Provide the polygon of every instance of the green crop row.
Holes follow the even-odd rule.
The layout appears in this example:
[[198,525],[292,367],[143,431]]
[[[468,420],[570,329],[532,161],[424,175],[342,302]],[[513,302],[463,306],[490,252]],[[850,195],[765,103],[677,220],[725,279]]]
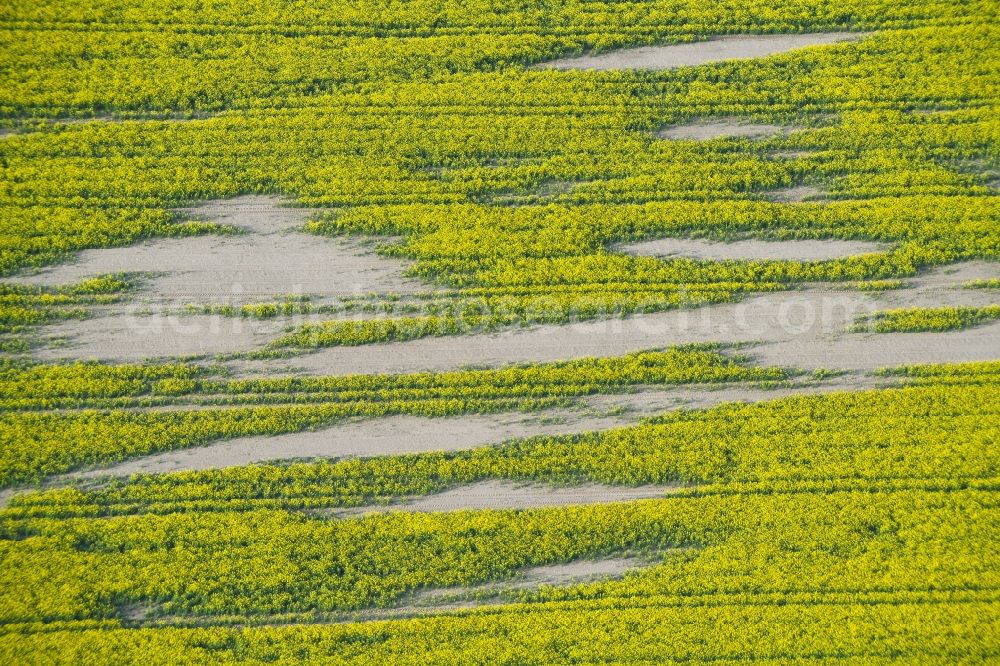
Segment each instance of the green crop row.
[[976,289],[1000,289],[1000,279],[982,279],[976,280],[969,281],[963,284],[963,288]]
[[26,327],[68,318],[84,318],[88,316],[88,306],[105,305],[121,301],[124,297],[124,293],[134,287],[133,282],[122,275],[107,275],[88,279],[74,285],[51,287],[5,283],[0,283],[0,336],[22,330]]
[[[250,192],[290,195],[301,204],[325,208],[308,227],[313,233],[397,235],[383,252],[412,260],[411,274],[458,293],[450,306],[433,305],[386,323],[318,324],[281,342],[293,347],[392,340],[710,303],[809,281],[895,280],[936,264],[997,256],[998,203],[985,175],[967,172],[967,165],[994,161],[998,127],[991,57],[997,42],[975,3],[958,8],[923,4],[899,8],[888,29],[857,42],[810,49],[757,61],[737,61],[663,72],[468,71],[331,90],[314,90],[273,105],[263,98],[244,111],[183,122],[160,120],[45,125],[40,131],[6,136],[0,145],[4,168],[0,204],[0,271],[52,261],[80,248],[126,244],[153,235],[200,233],[219,228],[200,223],[175,224],[174,206]],[[766,260],[722,262],[632,256],[619,249],[622,242],[677,235],[731,238],[849,238],[884,242],[886,251],[820,262]],[[655,137],[658,128],[695,119],[733,116],[799,127],[785,135],[759,140],[672,141]],[[823,185],[824,201],[785,203],[765,200],[771,191],[804,183]],[[836,19],[852,30],[874,19],[864,7]],[[77,61],[69,53],[32,72]],[[245,313],[255,317],[280,311],[265,305]],[[10,34],[33,31],[15,21]],[[222,58],[229,46],[221,43],[213,52]]]
[[[902,368],[896,375],[954,381],[899,389],[798,397],[669,414],[642,426],[574,437],[537,438],[465,452],[141,476],[86,491],[63,489],[18,496],[0,514],[0,625],[4,658],[64,660],[85,652],[92,659],[115,646],[127,660],[192,658],[248,663],[293,661],[307,654],[345,663],[473,663],[484,649],[522,663],[572,661],[577,650],[612,660],[671,657],[784,661],[805,655],[854,656],[859,663],[876,663],[901,651],[918,660],[983,661],[992,656],[1000,565],[991,545],[1000,523],[996,447],[1000,430],[995,364]],[[308,506],[348,506],[427,493],[486,478],[630,484],[685,482],[689,488],[660,500],[510,511],[458,511],[428,514],[393,513],[341,519],[294,511]],[[648,562],[623,578],[562,586],[504,588],[523,569],[627,553],[645,553]],[[488,582],[517,602],[466,610],[410,605],[424,590],[471,591]],[[828,628],[803,643],[800,622]],[[563,642],[534,646],[540,627]],[[594,634],[595,627],[625,631],[617,639]],[[646,640],[624,642],[648,621]],[[664,621],[684,630],[662,632]]]
[[543,591],[543,598],[628,599],[662,595],[677,597],[748,593],[845,593],[871,591],[997,590],[997,556],[987,549],[1000,518],[994,492],[973,490],[928,491],[872,489],[854,492],[737,494],[512,511],[465,511],[425,514],[394,513],[355,519],[325,519],[282,511],[200,512],[84,519],[3,519],[0,545],[3,623],[121,619],[123,607],[149,603],[153,616],[242,616],[253,621],[271,614],[338,611],[397,604],[406,593],[424,588],[457,586],[509,577],[521,568],[603,556],[629,549],[661,554],[661,562],[634,578],[574,589]]
[[[821,632],[808,654],[851,647],[859,657],[880,656],[885,641],[904,641],[913,656],[987,658],[993,648],[988,638],[1000,566],[990,546],[1000,523],[996,500],[1000,416],[995,363],[897,370],[917,380],[949,380],[899,389],[794,397],[758,404],[726,404],[709,410],[672,413],[636,427],[573,437],[537,438],[465,452],[141,476],[88,491],[64,489],[19,496],[0,515],[0,625],[7,631],[3,649],[10,655],[67,655],[78,649],[97,651],[112,637],[131,654],[148,644],[166,655],[193,647],[224,660],[282,659],[300,628],[172,628],[168,624],[265,624],[351,618],[350,613],[388,607],[412,614],[408,598],[427,589],[459,590],[494,580],[499,586],[526,568],[642,551],[655,562],[621,579],[519,592],[520,604],[417,618],[316,626],[310,644],[330,658],[426,662],[472,655],[470,640],[492,645],[499,625],[516,634],[549,622],[568,627],[584,620],[605,622],[637,610],[661,620],[680,607],[688,614],[686,639],[656,631],[658,645],[676,655],[745,656],[749,651],[778,659],[801,654],[798,647],[775,651],[789,631],[754,633],[755,642],[720,643],[710,622],[724,612],[776,622],[779,608],[807,611],[823,622],[840,622],[851,609],[864,608],[883,636],[876,649],[857,645],[858,630]],[[343,519],[300,513],[295,508],[357,505],[431,492],[488,478],[571,483],[594,481],[617,484],[684,483],[691,488],[673,497],[628,503],[512,511],[463,511],[429,514],[394,513]],[[648,654],[617,640],[575,641],[566,645],[611,657]],[[945,617],[978,630],[964,640],[935,624]],[[916,618],[933,617],[936,630],[908,639]],[[549,647],[532,658],[548,663],[562,659],[561,648]],[[879,609],[901,612],[916,603],[921,610],[895,618]],[[468,634],[486,616],[490,630]],[[978,603],[970,616],[960,609]]]
[[660,6],[616,0],[562,2],[543,8],[514,2],[356,3],[349,6],[327,0],[306,4],[283,2],[277,4],[221,2],[208,7],[167,1],[117,3],[104,1],[63,3],[58,12],[29,3],[14,3],[2,9],[0,41],[5,54],[0,112],[4,117],[46,117],[121,112],[197,117],[198,113],[255,106],[264,100],[274,103],[380,81],[430,80],[459,72],[520,69],[526,64],[559,55],[603,50],[622,45],[685,41],[714,34],[824,31],[834,29],[868,30],[967,23],[989,9],[989,3],[978,2],[958,7],[946,2],[856,2],[836,9],[816,0],[786,0],[765,13],[751,12],[732,0],[709,5],[691,0]]
[[960,307],[914,308],[879,311],[858,321],[852,329],[857,332],[872,331],[879,333],[959,330],[1000,319],[1000,305],[990,305],[979,307]]
[[110,365],[93,362],[79,362],[67,365],[0,361],[0,405],[7,409],[26,409],[130,407],[183,402],[293,402],[297,399],[322,402],[383,401],[397,399],[491,398],[554,395],[582,395],[595,390],[618,390],[640,385],[750,381],[771,382],[787,379],[790,373],[778,367],[746,367],[743,357],[722,355],[720,346],[701,344],[627,354],[622,356],[514,365],[493,369],[429,372],[395,375],[387,374],[236,379],[220,378],[218,368],[180,364],[150,365]]
[[[107,366],[93,363],[59,366],[6,363],[0,366],[0,394],[7,411],[0,415],[0,437],[7,444],[0,453],[0,486],[40,479],[87,464],[107,463],[138,455],[203,444],[225,438],[293,432],[354,416],[376,417],[399,413],[432,416],[539,409],[567,403],[571,398],[596,393],[620,392],[641,385],[750,381],[775,382],[789,376],[779,368],[749,368],[710,349],[691,347],[602,359],[593,358],[495,369],[401,375],[360,375],[336,377],[220,380],[207,376],[208,370],[183,366]],[[234,406],[156,411],[125,411],[120,408],[153,404],[198,403]],[[72,406],[79,411],[38,411]]]
[[732,403],[701,411],[669,413],[646,424],[598,433],[538,437],[467,451],[278,465],[264,465],[136,477],[128,481],[113,481],[98,491],[63,489],[14,498],[11,510],[37,516],[112,515],[123,513],[353,506],[381,503],[490,479],[569,484],[592,482],[626,485],[656,484],[689,486],[746,484],[776,487],[782,482],[797,483],[883,484],[892,478],[915,480],[930,478],[960,480],[993,477],[1000,462],[992,442],[1000,435],[1000,414],[997,391],[1000,378],[994,366],[988,372],[955,374],[950,379],[929,375],[924,383],[901,389],[793,397],[748,405]]

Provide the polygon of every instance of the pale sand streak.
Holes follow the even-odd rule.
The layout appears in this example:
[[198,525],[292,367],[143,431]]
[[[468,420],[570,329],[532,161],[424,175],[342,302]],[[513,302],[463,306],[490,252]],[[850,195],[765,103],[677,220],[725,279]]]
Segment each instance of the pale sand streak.
[[724,402],[753,402],[800,394],[816,394],[887,386],[896,381],[868,376],[849,375],[826,380],[821,383],[807,382],[773,388],[731,385],[711,386],[646,387],[635,393],[587,396],[580,399],[579,409],[557,409],[525,414],[519,413],[429,418],[399,415],[376,419],[345,422],[320,429],[274,436],[243,437],[191,448],[163,452],[104,467],[70,473],[50,480],[50,486],[105,477],[125,477],[140,473],[163,473],[212,469],[282,460],[393,455],[431,451],[453,451],[500,443],[504,440],[531,436],[569,434],[633,425],[645,417],[680,408],[705,408]]
[[910,288],[876,294],[842,289],[834,285],[816,285],[799,290],[751,296],[740,302],[606,320],[588,321],[562,326],[542,326],[487,335],[431,338],[401,343],[368,345],[362,348],[333,347],[294,358],[233,363],[233,368],[240,373],[300,372],[306,374],[336,374],[454,369],[466,365],[495,366],[516,362],[542,362],[589,356],[608,357],[642,350],[696,342],[761,343],[768,352],[759,361],[807,369],[832,368],[867,371],[886,366],[921,362],[940,363],[1000,359],[1000,323],[946,333],[918,333],[869,335],[844,332],[858,318],[879,310],[903,307],[953,305],[985,305],[998,300],[994,292],[958,288],[963,281],[1000,275],[1000,263],[972,262],[960,265],[943,267],[918,278],[907,279]]
[[717,260],[785,259],[807,261],[823,260],[884,251],[890,248],[883,244],[852,240],[804,240],[772,241],[752,239],[727,242],[679,238],[661,238],[616,246],[614,250],[637,256],[688,257]]
[[730,35],[697,42],[658,46],[622,49],[598,55],[590,55],[560,59],[535,65],[536,69],[582,69],[605,70],[630,69],[668,69],[736,59],[760,58],[810,46],[823,45],[856,40],[866,36],[860,33],[824,33],[753,35]]
[[410,498],[390,505],[374,505],[340,509],[322,510],[323,514],[341,517],[353,517],[392,512],[420,513],[465,510],[497,510],[542,508],[552,506],[583,505],[663,497],[677,488],[665,486],[645,486],[631,487],[590,484],[568,487],[552,487],[491,480],[460,486],[436,494]]

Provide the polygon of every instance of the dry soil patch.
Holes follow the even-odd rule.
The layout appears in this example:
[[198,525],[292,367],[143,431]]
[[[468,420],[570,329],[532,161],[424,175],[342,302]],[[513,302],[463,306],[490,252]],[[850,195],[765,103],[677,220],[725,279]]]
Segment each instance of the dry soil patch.
[[822,196],[823,192],[817,187],[805,185],[796,186],[780,189],[764,193],[764,197],[772,201],[789,203],[790,202],[798,202],[810,199],[814,199]]
[[39,360],[78,359],[95,359],[109,361],[132,362],[164,357],[209,355],[235,353],[260,347],[277,337],[295,320],[286,318],[270,320],[248,319],[218,315],[156,313],[146,314],[142,306],[124,306],[116,314],[81,320],[69,320],[38,328],[37,334],[41,339],[54,338],[59,340],[58,344],[44,345],[33,351],[33,356]]
[[156,239],[127,247],[88,250],[79,253],[74,261],[10,278],[11,282],[46,285],[73,283],[93,275],[123,272],[149,274],[132,301],[99,310],[92,319],[63,321],[37,328],[38,338],[62,340],[65,344],[42,346],[34,356],[45,359],[76,358],[130,361],[169,356],[229,353],[257,348],[279,335],[282,329],[300,323],[300,318],[281,317],[270,322],[212,315],[179,315],[187,304],[234,305],[280,301],[286,295],[310,295],[317,300],[378,293],[410,293],[427,290],[424,284],[402,278],[403,263],[377,256],[371,247],[357,240],[316,236],[300,230],[310,210],[283,206],[278,198],[263,196],[246,196],[211,202],[186,210],[194,217],[241,228],[242,234]]
[[958,363],[988,361],[1000,359],[1000,321],[964,330],[944,332],[876,333],[853,333],[831,338],[811,340],[803,339],[767,343],[748,352],[756,363],[785,365],[808,369],[831,368],[849,368],[859,370],[873,370],[884,367],[931,363]]
[[668,411],[679,409],[704,409],[726,402],[740,402],[749,403],[770,400],[793,395],[810,395],[888,387],[898,384],[898,380],[855,372],[819,381],[805,380],[768,388],[741,385],[699,386],[688,386],[669,389],[653,388],[633,393],[596,395],[583,398],[581,402],[596,410],[608,413],[622,412],[623,416],[633,422]]
[[397,416],[340,423],[323,429],[273,436],[237,438],[202,447],[165,452],[124,462],[108,468],[74,473],[63,478],[98,478],[104,476],[129,476],[135,473],[160,473],[187,470],[211,469],[286,459],[348,456],[367,457],[446,450],[460,450],[524,436],[578,432],[621,426],[625,421],[615,416],[589,416],[568,410],[554,410],[540,414],[465,415],[460,417],[428,418],[412,416]]
[[[163,473],[212,469],[282,460],[339,457],[369,457],[445,450],[453,451],[500,443],[508,439],[604,430],[636,424],[643,418],[679,408],[698,409],[732,401],[755,402],[797,394],[808,394],[879,387],[893,384],[893,380],[852,374],[816,382],[807,380],[787,383],[772,388],[737,385],[712,386],[706,385],[649,388],[632,393],[581,397],[577,407],[553,409],[540,412],[475,415],[433,418],[402,415],[337,423],[326,428],[274,436],[241,437],[192,448],[169,451],[133,459],[107,467],[76,472],[58,477],[52,481],[54,486],[75,480],[107,477],[125,477],[138,473]],[[164,409],[192,409],[187,406],[172,406]]]
[[[1000,359],[1000,330],[995,325],[944,334],[940,348],[919,342],[920,333],[898,335],[899,345],[873,357],[836,353],[836,345],[852,335],[859,340],[853,351],[863,350],[867,340],[882,349],[887,338],[844,333],[857,319],[879,310],[903,307],[954,305],[982,306],[995,301],[993,293],[959,288],[965,280],[998,277],[1000,265],[987,262],[973,262],[941,269],[907,281],[909,288],[875,293],[825,285],[749,297],[740,302],[612,319],[580,322],[562,326],[542,326],[487,335],[429,338],[401,343],[367,345],[359,348],[333,347],[294,358],[234,362],[231,367],[241,374],[281,373],[334,374],[444,370],[468,365],[495,366],[518,362],[546,362],[587,356],[608,357],[642,350],[696,342],[762,343],[774,351],[765,360],[791,366],[853,370],[915,362],[915,354],[923,354],[922,363]],[[790,356],[783,361],[782,349],[789,350]]]
[[624,49],[598,55],[589,55],[561,59],[539,64],[536,68],[600,70],[633,69],[661,70],[736,59],[761,58],[810,46],[830,44],[859,39],[865,35],[855,33],[832,32],[827,33],[756,35],[729,35],[698,42]]
[[409,596],[399,608],[410,610],[471,607],[504,601],[503,594],[514,592],[529,592],[544,586],[563,586],[623,578],[627,574],[653,565],[658,562],[652,557],[637,557],[621,556],[598,559],[579,559],[571,562],[523,568],[511,579],[470,586],[421,590]]
[[812,155],[818,151],[802,149],[804,150],[781,150],[770,152],[769,156],[773,158],[784,159],[798,159]]
[[301,227],[312,211],[308,209],[283,206],[280,199],[268,196],[248,195],[225,200],[208,202],[183,211],[194,217],[237,227],[243,230],[243,234],[157,239],[126,247],[87,250],[79,253],[76,260],[12,279],[17,282],[48,285],[73,283],[93,275],[123,272],[155,273],[144,285],[140,295],[144,300],[176,306],[191,303],[249,303],[294,294],[329,296],[358,296],[372,292],[409,293],[428,290],[425,284],[402,278],[403,263],[381,257],[357,240],[323,237],[301,231]]
[[888,249],[885,245],[871,242],[851,240],[802,240],[772,241],[752,239],[729,242],[716,242],[697,239],[673,238],[663,238],[618,246],[614,249],[633,255],[669,257],[689,257],[712,260],[751,260],[758,259],[816,261],[884,251]]
[[661,497],[675,489],[667,486],[649,486],[627,487],[590,484],[568,487],[555,487],[517,484],[512,482],[491,480],[465,485],[428,496],[414,497],[400,503],[331,510],[327,512],[341,517],[358,516],[390,512],[433,512],[467,510],[482,510],[525,509],[555,506],[595,504]]
[[722,118],[666,127],[656,132],[657,138],[676,140],[706,140],[735,137],[757,139],[776,135],[789,133],[793,128],[767,124],[749,123],[737,118]]

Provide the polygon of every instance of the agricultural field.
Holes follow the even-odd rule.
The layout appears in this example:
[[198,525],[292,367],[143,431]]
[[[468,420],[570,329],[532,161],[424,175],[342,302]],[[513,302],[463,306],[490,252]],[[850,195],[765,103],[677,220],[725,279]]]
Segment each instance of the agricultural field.
[[13,0],[0,5],[0,664],[688,664],[692,663],[983,664],[1000,662],[1000,9],[993,0],[781,0],[772,3],[694,0],[295,1],[96,0],[53,3]]

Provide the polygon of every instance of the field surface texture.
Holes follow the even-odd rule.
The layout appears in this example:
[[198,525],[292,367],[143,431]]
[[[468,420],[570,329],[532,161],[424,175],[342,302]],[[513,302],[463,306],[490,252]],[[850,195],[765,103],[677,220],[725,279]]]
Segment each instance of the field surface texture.
[[138,0],[0,3],[0,665],[532,664],[983,664],[1000,662],[1000,9],[994,0],[555,1]]

